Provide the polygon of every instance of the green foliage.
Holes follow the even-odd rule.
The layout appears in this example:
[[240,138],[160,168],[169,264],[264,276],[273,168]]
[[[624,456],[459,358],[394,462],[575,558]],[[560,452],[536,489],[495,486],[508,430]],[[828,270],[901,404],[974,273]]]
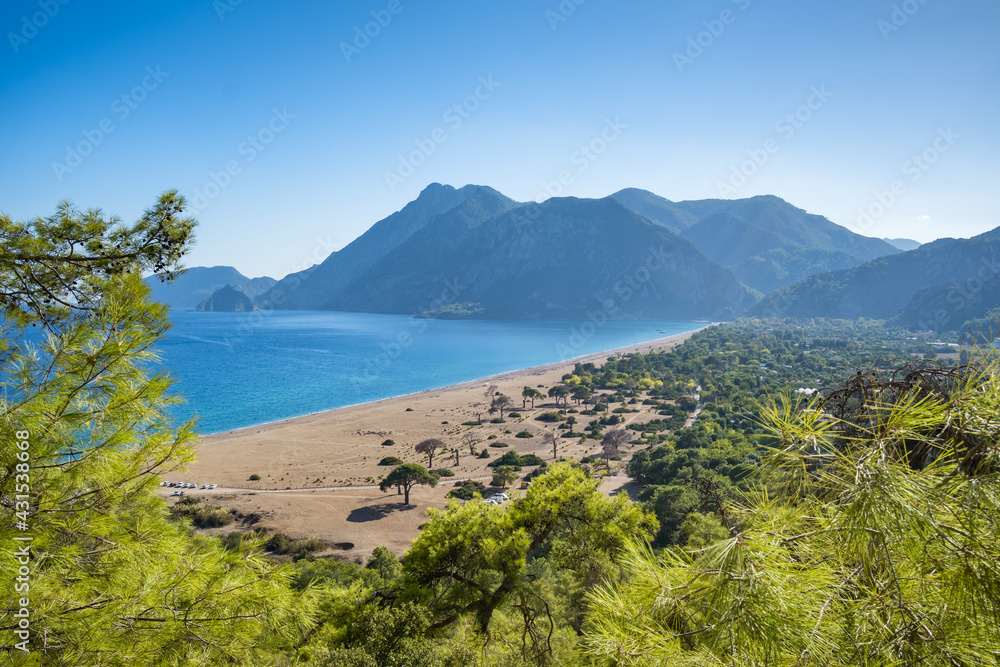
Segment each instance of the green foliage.
[[548,412],[542,413],[534,418],[538,421],[550,423],[556,422],[565,421],[566,417],[561,414],[557,412],[550,411]]
[[189,518],[196,527],[204,528],[220,527],[230,525],[234,520],[234,513],[232,509],[201,504],[198,499],[188,496],[175,504],[170,513],[173,519]]
[[535,437],[531,432],[526,430],[522,430],[515,435],[516,438],[527,439]]
[[503,488],[517,480],[519,476],[518,473],[519,469],[512,466],[503,465],[505,466],[499,466],[495,471],[491,482],[492,486],[499,486]]
[[395,466],[403,464],[405,462],[400,458],[393,456],[389,456],[391,457],[386,457],[380,460],[378,464],[380,466]]
[[492,442],[488,445],[489,447],[498,448],[507,448],[510,446],[506,443],[501,441],[495,441],[497,442]]
[[447,493],[446,498],[454,498],[462,500],[471,500],[477,494],[481,495],[485,492],[486,488],[482,482],[471,480],[467,480]]
[[385,439],[381,444],[381,446],[394,446],[395,444],[394,440],[392,439]]
[[451,477],[455,476],[455,472],[450,469],[444,468],[440,468],[429,471],[429,473],[437,477]]
[[383,479],[380,485],[380,490],[384,492],[390,488],[398,487],[404,491],[404,504],[409,505],[409,498],[410,490],[416,485],[436,486],[438,478],[427,471],[424,467],[414,463],[407,463],[399,466]]
[[379,573],[382,579],[386,581],[391,581],[399,576],[401,565],[398,558],[390,551],[386,547],[380,546],[374,549],[371,556],[365,566],[366,569],[373,570]]
[[250,480],[248,481],[260,481],[261,479],[260,475],[256,474],[252,474],[248,479]]
[[518,633],[524,650],[542,662],[551,649],[548,638],[557,620],[552,616],[551,593],[539,586],[539,569],[552,567],[586,580],[597,579],[609,570],[610,559],[631,535],[649,535],[655,528],[655,520],[622,497],[607,499],[596,490],[597,482],[586,477],[579,469],[559,463],[537,479],[523,496],[512,500],[502,508],[480,502],[450,503],[445,511],[428,510],[430,520],[403,559],[408,598],[425,601],[435,627],[447,627],[468,616],[481,633],[490,630],[496,613],[517,609],[522,618],[522,630]]
[[1000,406],[1000,369],[993,366],[956,372],[911,369],[904,376],[855,375],[825,402],[784,399],[761,410],[769,445],[763,464],[763,478],[772,492],[748,491],[741,503],[723,503],[724,515],[710,519],[692,514],[683,525],[691,548],[654,554],[638,544],[628,547],[625,578],[592,592],[586,646],[606,664],[641,666],[674,662],[690,664],[756,664],[891,665],[992,665],[1000,648],[1000,574],[995,555],[1000,549],[1000,429],[995,416]]

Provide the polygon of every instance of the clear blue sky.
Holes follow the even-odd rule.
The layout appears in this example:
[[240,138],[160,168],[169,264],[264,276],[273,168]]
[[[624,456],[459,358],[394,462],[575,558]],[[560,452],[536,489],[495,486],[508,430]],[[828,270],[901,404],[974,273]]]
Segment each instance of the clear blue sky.
[[[177,188],[190,199],[209,190],[196,215],[202,226],[189,265],[231,264],[247,274],[280,276],[323,258],[414,198],[429,182],[488,184],[521,201],[547,196],[543,184],[570,172],[562,194],[598,198],[625,187],[642,187],[673,200],[777,194],[796,205],[856,229],[861,207],[875,211],[863,233],[927,241],[944,236],[970,236],[998,226],[1000,119],[1000,6],[993,0],[719,0],[681,3],[643,0],[512,0],[501,2],[352,1],[348,2],[6,0],[0,10],[0,109],[0,210],[19,220],[51,213],[61,198],[133,219],[165,189]],[[390,186],[385,174],[398,171],[400,158],[435,140],[442,140],[411,174]],[[881,212],[875,192],[891,191],[895,181],[898,194]],[[754,153],[763,165],[747,164],[748,178],[733,174]],[[370,43],[354,38],[375,17],[387,25],[369,24]],[[933,165],[908,162],[926,151]],[[464,111],[448,110],[479,92]],[[601,155],[577,153],[590,142]],[[797,111],[804,122],[778,122]],[[226,187],[210,186],[213,171]]]

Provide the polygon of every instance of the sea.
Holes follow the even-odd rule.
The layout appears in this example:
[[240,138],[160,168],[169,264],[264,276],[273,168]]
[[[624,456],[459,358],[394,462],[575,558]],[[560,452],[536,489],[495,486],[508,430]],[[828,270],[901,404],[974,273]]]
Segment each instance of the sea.
[[451,385],[510,371],[546,364],[691,331],[705,325],[697,322],[584,322],[432,320],[405,316],[330,312],[265,312],[245,313],[173,312],[173,327],[158,347],[165,366],[175,380],[174,391],[186,401],[174,411],[179,420],[196,416],[200,433],[211,434]]

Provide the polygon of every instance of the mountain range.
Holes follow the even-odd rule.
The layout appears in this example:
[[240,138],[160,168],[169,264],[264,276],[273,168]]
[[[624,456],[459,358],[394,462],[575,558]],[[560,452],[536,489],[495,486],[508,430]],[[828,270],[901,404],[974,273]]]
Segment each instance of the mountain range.
[[763,292],[787,285],[818,270],[855,266],[873,258],[901,252],[885,241],[860,236],[819,216],[809,214],[776,197],[674,202],[644,190],[626,189],[602,199],[552,198],[541,204],[518,202],[487,186],[468,185],[461,188],[432,183],[409,205],[379,222],[352,243],[309,270],[289,275],[255,301],[261,307],[296,310],[335,310],[416,314],[440,317],[540,319],[577,319],[596,309],[611,310],[605,315],[619,319],[670,319],[732,316],[753,304]]
[[1000,227],[970,239],[940,239],[908,252],[880,258],[846,270],[818,274],[770,294],[746,312],[752,315],[776,315],[802,318],[823,317],[854,319],[861,317],[884,320],[912,329],[944,331],[960,329],[967,320],[981,317],[1000,304]]
[[225,266],[195,267],[187,269],[173,281],[167,282],[161,281],[158,276],[150,276],[145,279],[154,300],[165,303],[178,310],[188,310],[196,308],[219,290],[228,285],[238,289],[252,299],[268,291],[278,282],[271,277],[247,278],[233,267]]
[[317,265],[279,280],[246,278],[230,267],[192,268],[173,285],[152,284],[155,297],[179,307],[206,310],[246,310],[253,307],[289,310],[332,310],[402,314],[443,318],[556,319],[723,319],[743,314],[888,319],[906,326],[956,327],[1000,305],[1000,268],[993,269],[1000,238],[997,230],[968,240],[944,239],[924,245],[905,239],[867,238],[770,195],[736,200],[671,201],[648,191],[628,188],[602,199],[552,198],[542,203],[520,203],[489,187],[431,184],[414,200]]

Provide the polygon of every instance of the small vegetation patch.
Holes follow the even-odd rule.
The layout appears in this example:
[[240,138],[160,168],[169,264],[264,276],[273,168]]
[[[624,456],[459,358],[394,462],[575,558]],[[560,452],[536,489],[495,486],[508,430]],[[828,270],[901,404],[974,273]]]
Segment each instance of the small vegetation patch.
[[211,528],[229,525],[233,522],[235,512],[231,509],[203,504],[196,498],[189,496],[182,499],[171,508],[171,517],[175,519],[189,518],[196,527],[203,528]]
[[489,443],[489,447],[498,448],[506,448],[510,446],[506,443],[501,441],[495,441],[497,442],[493,442]]
[[262,478],[257,474],[253,474],[249,477],[249,481],[258,481]]
[[397,457],[391,456],[382,459],[378,464],[380,466],[395,466],[403,464],[403,460]]
[[535,417],[536,421],[547,422],[558,422],[563,421],[567,418],[557,412],[550,411],[541,414]]
[[438,477],[452,477],[456,475],[452,470],[444,468],[446,469],[438,469],[430,470],[429,473]]
[[387,439],[380,444],[383,446],[394,446],[395,444],[394,440],[390,439]]
[[451,498],[455,498],[463,500],[471,500],[477,494],[483,495],[486,488],[484,484],[480,482],[471,480],[467,480],[447,493],[446,497]]
[[524,439],[533,438],[534,436],[532,433],[526,430],[522,430],[522,431],[516,434],[515,437]]

